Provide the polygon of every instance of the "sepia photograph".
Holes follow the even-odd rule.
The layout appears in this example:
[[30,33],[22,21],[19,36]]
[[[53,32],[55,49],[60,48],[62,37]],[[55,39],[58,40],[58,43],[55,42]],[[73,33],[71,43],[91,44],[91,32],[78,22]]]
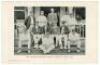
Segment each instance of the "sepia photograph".
[[85,44],[86,36],[86,8],[84,7],[75,7],[77,6],[69,7],[62,7],[58,6],[56,7],[52,6],[46,7],[47,6],[38,7],[30,6],[32,7],[20,6],[14,6],[14,54],[17,55],[85,55],[86,48]]
[[21,64],[19,63],[26,64],[69,64],[74,63],[72,64],[80,63],[84,64],[85,63],[97,63],[97,53],[98,47],[97,40],[97,26],[98,10],[97,12],[98,7],[98,3],[96,2],[90,1],[92,2],[79,1],[77,2],[73,1],[67,2],[69,1],[62,1],[58,2],[56,1],[52,2],[46,1],[47,2],[40,1],[34,2],[36,1],[19,1],[13,2],[15,1],[10,2],[6,1],[2,3],[2,27],[2,61],[3,63],[12,64]]

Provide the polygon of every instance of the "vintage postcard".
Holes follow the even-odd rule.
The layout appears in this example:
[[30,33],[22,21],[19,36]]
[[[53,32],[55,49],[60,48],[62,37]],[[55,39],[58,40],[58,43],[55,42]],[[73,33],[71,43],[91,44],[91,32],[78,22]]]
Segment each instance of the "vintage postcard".
[[10,1],[4,1],[6,2],[2,2],[2,37],[3,35],[2,44],[2,57],[3,63],[97,63],[97,20],[98,14],[97,10],[98,2],[95,1],[93,2],[77,1],[79,2],[69,1],[71,2],[64,1],[56,2],[58,1],[51,2],[47,1],[45,2],[39,1],[41,2],[29,1],[28,2],[22,1],[14,1],[16,2]]

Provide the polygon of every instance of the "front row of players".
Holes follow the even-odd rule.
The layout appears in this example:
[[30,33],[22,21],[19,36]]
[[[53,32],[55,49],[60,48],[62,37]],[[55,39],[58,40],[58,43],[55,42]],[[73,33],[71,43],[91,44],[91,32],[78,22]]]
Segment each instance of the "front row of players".
[[[30,35],[30,30],[28,30],[24,27],[26,26],[18,26],[18,33],[19,31],[18,37],[19,41],[18,42],[18,53],[22,51],[21,49],[24,44],[28,45],[28,53],[32,52],[31,51],[31,46],[33,41],[34,43],[34,49],[37,48],[35,49],[39,49],[43,51],[43,53],[49,53],[57,47],[59,50],[59,48],[62,49],[67,49],[69,53],[71,50],[71,45],[76,45],[77,47],[77,52],[80,52],[81,44],[80,35],[76,32],[75,31],[75,30],[70,31],[70,33],[69,34],[65,34],[63,33],[54,35],[47,33],[43,35],[44,34],[34,34]],[[33,38],[34,39],[31,38],[32,36]]]
[[[76,45],[77,47],[77,52],[80,52],[81,44],[80,35],[75,32],[75,30],[71,30],[73,31],[68,34],[70,35],[59,34],[61,35],[57,34],[59,35],[49,35],[51,34],[40,35],[36,34],[38,35],[34,35],[34,48],[39,49],[43,51],[43,53],[50,53],[50,51],[54,50],[56,48],[64,49],[68,50],[69,53],[71,50],[71,45]],[[41,43],[43,44],[38,44]]]

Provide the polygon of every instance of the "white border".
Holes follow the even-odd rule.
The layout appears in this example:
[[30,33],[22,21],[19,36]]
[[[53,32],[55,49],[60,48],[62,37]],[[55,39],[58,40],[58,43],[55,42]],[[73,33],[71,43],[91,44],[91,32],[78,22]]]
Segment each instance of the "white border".
[[[100,26],[99,26],[100,22],[98,23],[99,29],[98,33],[100,33]],[[99,16],[98,21],[100,21],[99,19],[100,19],[100,16]],[[100,47],[99,47],[100,45],[98,44],[98,47],[100,49]],[[0,41],[2,40],[0,39]],[[100,41],[98,43],[100,43]],[[73,65],[75,65],[74,63]],[[98,36],[99,39],[100,39]],[[99,53],[100,56],[100,53]],[[100,13],[99,14],[100,15]],[[15,0],[14,0],[15,1]],[[99,6],[100,6],[100,5]],[[1,11],[1,10],[0,10]],[[99,11],[100,11],[100,10]],[[1,18],[1,17],[0,17]],[[1,20],[1,19],[0,19]],[[0,22],[1,23],[1,22]],[[0,28],[1,29],[1,28]],[[1,36],[1,35],[0,35]],[[99,36],[100,36],[100,35]],[[0,55],[1,56],[1,55]],[[100,58],[100,57],[99,58]],[[100,61],[99,61],[100,62]]]

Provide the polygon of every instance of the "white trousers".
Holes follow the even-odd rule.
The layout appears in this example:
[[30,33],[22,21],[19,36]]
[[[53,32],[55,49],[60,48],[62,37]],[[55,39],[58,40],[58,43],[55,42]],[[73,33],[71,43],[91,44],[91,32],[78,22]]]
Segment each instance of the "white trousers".
[[[61,50],[62,49],[67,49],[67,41],[65,39],[63,43],[62,40],[59,40],[59,42],[58,42]],[[64,45],[64,46],[63,47],[63,45]]]
[[34,48],[39,48],[39,45],[38,44],[41,37],[42,36],[36,35],[34,37]]
[[53,45],[40,45],[40,49],[43,50],[44,53],[48,53],[56,47]]
[[68,49],[70,49],[70,46],[73,45],[77,45],[77,49],[78,47],[80,50],[81,46],[81,41],[79,40],[75,41],[74,42],[72,41],[68,41]]
[[55,48],[54,43],[52,39],[52,37],[50,38],[45,38],[41,41],[43,41],[42,45],[40,45],[40,49],[43,50],[44,53],[48,53]]
[[29,50],[31,49],[31,38],[30,33],[27,32],[26,34],[19,34],[18,39],[19,39],[18,42],[18,47],[20,51],[22,47],[22,45],[27,45]]

